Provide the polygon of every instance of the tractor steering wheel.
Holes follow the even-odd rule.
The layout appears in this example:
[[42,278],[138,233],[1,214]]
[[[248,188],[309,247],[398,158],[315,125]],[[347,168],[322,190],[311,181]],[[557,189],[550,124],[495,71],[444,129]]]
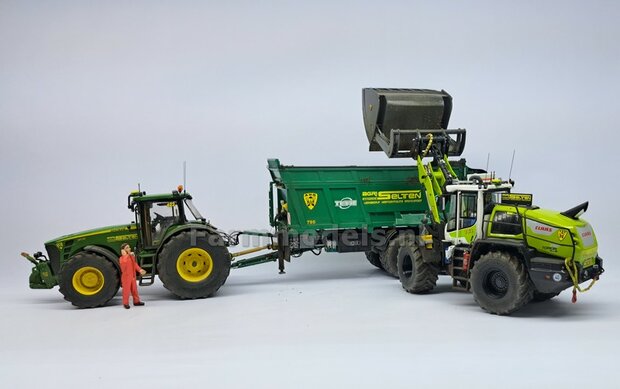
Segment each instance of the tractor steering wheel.
[[155,228],[158,224],[162,223],[165,218],[161,215],[156,212],[154,212],[155,217],[152,221],[152,227]]

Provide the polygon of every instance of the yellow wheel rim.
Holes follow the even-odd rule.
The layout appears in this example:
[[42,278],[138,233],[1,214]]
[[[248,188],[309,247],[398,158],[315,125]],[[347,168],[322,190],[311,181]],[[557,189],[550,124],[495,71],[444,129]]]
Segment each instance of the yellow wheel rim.
[[102,272],[98,269],[94,267],[87,266],[79,269],[75,272],[72,278],[72,283],[75,290],[82,295],[93,295],[101,291],[104,285],[104,277]]
[[199,282],[204,280],[209,277],[213,270],[213,261],[208,252],[200,248],[195,247],[187,249],[180,254],[177,260],[176,266],[178,274],[186,281],[191,282]]

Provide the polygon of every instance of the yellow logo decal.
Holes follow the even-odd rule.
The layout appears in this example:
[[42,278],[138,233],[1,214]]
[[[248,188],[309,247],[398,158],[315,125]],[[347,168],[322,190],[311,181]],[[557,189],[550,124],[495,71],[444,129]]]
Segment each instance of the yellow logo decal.
[[558,238],[561,242],[562,241],[566,238],[568,232],[567,230],[559,229],[558,232]]
[[421,190],[393,190],[391,191],[366,191],[362,192],[362,201],[365,205],[380,204],[390,204],[413,203],[422,202],[422,194]]
[[307,192],[309,193],[304,193],[304,201],[308,209],[311,210],[316,206],[318,199],[318,195],[317,193]]
[[125,235],[110,236],[105,239],[109,242],[114,242],[127,241],[134,240],[138,238],[137,234],[123,234]]

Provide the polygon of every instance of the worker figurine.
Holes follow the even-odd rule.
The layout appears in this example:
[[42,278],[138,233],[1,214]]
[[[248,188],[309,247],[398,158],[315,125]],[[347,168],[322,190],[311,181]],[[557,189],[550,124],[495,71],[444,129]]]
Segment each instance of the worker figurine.
[[145,305],[143,301],[142,303],[138,294],[136,280],[136,273],[138,272],[142,275],[146,275],[146,271],[139,267],[139,266],[136,262],[135,257],[128,243],[123,243],[121,247],[121,256],[119,260],[121,272],[122,299],[124,308],[129,309],[129,295],[131,292],[133,299],[133,306],[141,306]]

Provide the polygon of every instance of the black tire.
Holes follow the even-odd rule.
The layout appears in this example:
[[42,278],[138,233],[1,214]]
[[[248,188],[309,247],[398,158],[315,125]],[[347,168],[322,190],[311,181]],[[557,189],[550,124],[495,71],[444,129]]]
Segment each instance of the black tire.
[[367,259],[369,263],[378,268],[382,270],[383,270],[383,267],[380,260],[380,255],[377,253],[373,251],[366,251],[365,254]]
[[475,300],[481,308],[493,314],[502,315],[508,315],[518,310],[531,301],[533,297],[533,290],[525,268],[520,260],[511,254],[503,252],[491,252],[480,257],[473,266],[470,279],[471,289]]
[[229,274],[231,262],[230,255],[221,237],[200,231],[194,233],[186,231],[171,238],[165,245],[158,257],[157,271],[164,287],[182,299],[192,299],[209,297],[215,293],[225,282]]
[[59,289],[64,298],[75,306],[82,308],[91,308],[105,305],[111,299],[116,295],[120,286],[120,276],[119,272],[114,264],[103,256],[89,252],[80,252],[68,260],[62,267],[60,272]]
[[544,293],[536,292],[536,290],[533,294],[533,301],[536,302],[541,302],[549,300],[559,295],[562,292],[554,293]]
[[416,244],[414,240],[404,240],[401,244],[397,257],[397,263],[398,275],[402,286],[407,292],[417,294],[429,292],[436,286],[439,271],[439,267],[429,263],[425,263],[419,248]]
[[405,235],[401,234],[393,237],[388,244],[386,249],[380,255],[380,262],[382,267],[386,272],[394,277],[398,278],[397,258],[398,252],[405,237]]

